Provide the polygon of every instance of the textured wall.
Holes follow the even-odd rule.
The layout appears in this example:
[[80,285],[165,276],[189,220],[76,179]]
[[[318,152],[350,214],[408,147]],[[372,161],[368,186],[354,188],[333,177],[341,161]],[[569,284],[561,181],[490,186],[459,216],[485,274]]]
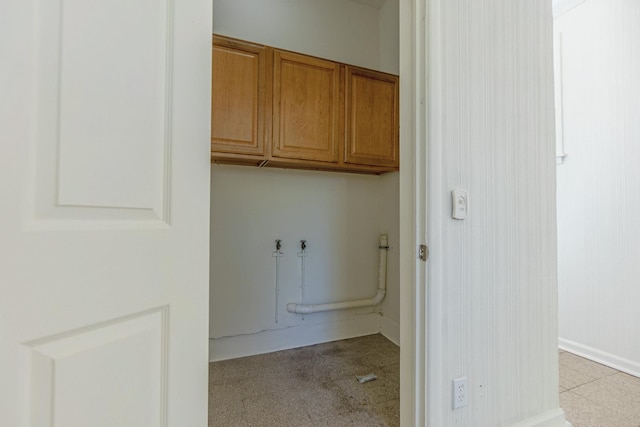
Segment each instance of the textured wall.
[[[432,251],[428,274],[429,304],[428,417],[430,426],[498,427],[517,425],[564,425],[564,417],[558,406],[555,170],[551,0],[433,0],[430,7],[429,104],[430,149],[429,172],[429,241]],[[464,222],[451,219],[451,189],[458,187],[469,190],[469,216]],[[463,374],[469,382],[469,405],[454,411],[451,407],[451,380]]]
[[640,315],[636,304],[640,299],[640,221],[638,217],[640,205],[640,4],[637,0],[589,0],[557,19],[554,30],[562,38],[562,76],[564,149],[567,154],[566,162],[558,167],[558,242],[560,337],[562,346],[636,375],[640,375]]
[[[225,358],[308,344],[315,330],[325,327],[326,333],[320,332],[315,341],[338,339],[346,336],[379,332],[381,316],[364,316],[381,311],[379,307],[374,307],[319,313],[303,316],[286,312],[286,302],[300,302],[301,294],[300,284],[301,260],[296,254],[300,251],[299,240],[306,239],[308,243],[305,265],[305,303],[320,303],[374,297],[377,286],[379,233],[388,232],[394,245],[393,224],[385,224],[393,218],[384,214],[388,209],[386,201],[392,198],[384,188],[384,177],[326,172],[285,170],[237,166],[213,165],[211,187],[211,316],[210,336],[216,339],[235,336],[246,339],[250,333],[256,335],[282,331],[267,347],[263,345],[263,337],[248,341],[234,355],[230,348],[240,348],[226,339],[212,343],[213,358]],[[275,239],[282,239],[284,255],[280,262],[279,320],[275,323],[275,260],[272,256]],[[395,261],[389,256],[390,301],[397,303],[397,280],[393,278]],[[354,321],[359,325],[354,333]]]
[[214,32],[229,36],[355,65],[376,69],[380,66],[379,33],[380,17],[377,9],[347,0],[214,0],[214,11],[213,18]]
[[387,337],[399,345],[400,308],[400,268],[399,261],[400,245],[399,238],[400,234],[399,203],[399,173],[391,173],[380,176],[380,186],[379,191],[380,209],[378,216],[383,232],[388,234],[390,248],[387,259],[387,293],[380,307],[382,315],[382,333]]
[[399,74],[399,0],[387,0],[381,8],[379,14],[379,20],[380,70],[394,74]]

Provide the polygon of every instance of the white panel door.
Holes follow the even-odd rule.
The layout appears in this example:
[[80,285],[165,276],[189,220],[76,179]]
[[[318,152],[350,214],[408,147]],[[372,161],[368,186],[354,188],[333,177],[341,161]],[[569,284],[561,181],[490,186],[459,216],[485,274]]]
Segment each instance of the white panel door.
[[207,426],[209,161],[211,0],[3,0],[0,4],[0,427],[110,427]]

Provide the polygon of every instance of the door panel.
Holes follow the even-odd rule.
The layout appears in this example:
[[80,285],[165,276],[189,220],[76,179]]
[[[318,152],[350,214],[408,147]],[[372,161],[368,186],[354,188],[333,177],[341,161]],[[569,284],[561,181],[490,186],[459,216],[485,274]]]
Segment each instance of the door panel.
[[209,162],[211,55],[211,2],[200,0],[37,1],[7,0],[0,5],[0,46],[3,74],[0,86],[0,289],[0,425],[7,426],[206,426],[207,421]]
[[265,155],[265,127],[270,118],[267,113],[268,78],[271,74],[267,68],[270,62],[268,56],[270,51],[266,47],[223,37],[215,36],[213,43],[212,102],[212,128],[211,145],[212,151],[245,154]]
[[166,326],[168,310],[163,308],[59,335],[24,344],[30,350],[32,396],[30,416],[35,425],[52,426],[94,425],[95,420],[108,421],[108,425],[127,426],[166,426],[167,375],[168,371],[166,352],[168,333]]
[[340,73],[339,64],[298,54],[276,50],[274,54],[273,119],[273,156],[297,159],[337,162],[338,158],[337,152],[339,132],[339,99]]
[[28,168],[36,183],[33,192],[36,219],[114,219],[165,220],[169,210],[167,188],[171,165],[165,155],[171,152],[171,116],[167,103],[172,89],[166,73],[173,68],[172,42],[172,16],[168,14],[168,0],[146,1],[66,1],[63,8],[61,0],[40,2],[38,6],[42,11],[36,18],[36,48],[37,74],[35,144],[35,162]]
[[398,99],[398,78],[392,75],[346,66],[346,142],[345,162],[383,166],[398,167],[399,161],[398,134],[399,130]]
[[[40,143],[50,142],[58,145],[57,204],[63,206],[87,206],[143,209],[152,207],[161,200],[164,182],[161,178],[165,143],[171,142],[166,132],[171,123],[165,107],[169,89],[165,71],[172,68],[171,57],[172,17],[167,17],[167,0],[145,1],[112,0],[108,1],[65,0],[64,9],[61,2],[41,2],[49,7],[58,3],[50,16],[60,16],[59,20],[43,20],[40,33],[42,43],[38,53],[48,52],[46,68],[40,68],[43,93],[57,89],[51,106],[40,117],[46,122],[48,114],[54,115],[52,132],[39,132]],[[59,34],[59,40],[50,39],[50,34]],[[118,169],[118,174],[108,173]]]

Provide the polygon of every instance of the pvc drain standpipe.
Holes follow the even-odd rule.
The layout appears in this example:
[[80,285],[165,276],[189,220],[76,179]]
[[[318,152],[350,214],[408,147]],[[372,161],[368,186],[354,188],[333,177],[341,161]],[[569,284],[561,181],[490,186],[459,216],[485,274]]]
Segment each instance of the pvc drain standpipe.
[[291,303],[287,304],[287,311],[292,313],[303,314],[310,314],[316,312],[328,311],[358,307],[374,306],[378,304],[383,300],[386,293],[386,274],[387,266],[388,236],[385,234],[381,234],[379,242],[379,256],[378,279],[378,284],[377,293],[371,298],[359,300],[352,300],[339,302],[310,305]]

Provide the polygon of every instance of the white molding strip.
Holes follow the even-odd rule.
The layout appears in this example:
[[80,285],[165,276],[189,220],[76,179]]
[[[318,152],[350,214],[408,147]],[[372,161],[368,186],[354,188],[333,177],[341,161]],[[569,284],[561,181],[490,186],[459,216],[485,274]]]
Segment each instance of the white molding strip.
[[559,348],[596,362],[610,367],[634,376],[636,377],[640,377],[640,362],[634,361],[618,356],[578,343],[566,339],[560,338],[559,341]]
[[209,361],[212,362],[273,352],[283,350],[356,337],[380,333],[380,313],[371,313],[344,320],[309,324],[259,332],[254,334],[240,335],[209,340]]
[[554,20],[572,9],[585,2],[585,0],[553,0],[553,14]]
[[571,425],[565,418],[565,412],[561,409],[555,409],[544,413],[537,416],[516,424],[512,427],[571,427]]
[[395,344],[400,346],[400,326],[398,322],[383,315],[380,320],[380,333]]
[[563,108],[564,110],[563,98],[564,100],[563,91],[563,33],[559,31],[554,33],[554,90],[555,112],[556,140],[556,164],[563,164],[566,154],[564,151],[564,128],[563,123],[564,119]]

